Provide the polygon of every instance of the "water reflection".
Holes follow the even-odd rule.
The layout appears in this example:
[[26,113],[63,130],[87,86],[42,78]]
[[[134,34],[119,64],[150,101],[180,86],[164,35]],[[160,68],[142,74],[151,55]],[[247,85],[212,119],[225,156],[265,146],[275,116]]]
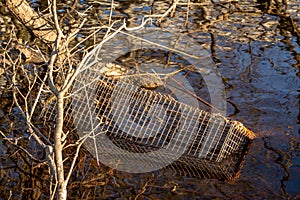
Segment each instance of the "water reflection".
[[[255,141],[240,178],[237,183],[231,184],[210,180],[200,180],[178,176],[167,170],[153,173],[154,178],[150,180],[151,174],[135,175],[118,172],[111,173],[104,187],[92,187],[95,193],[101,197],[122,198],[128,198],[136,196],[148,179],[147,189],[141,197],[150,198],[235,198],[282,198],[295,197],[300,195],[298,188],[300,168],[299,109],[299,90],[300,82],[299,78],[300,52],[299,42],[300,6],[298,0],[286,1],[247,0],[236,2],[215,1],[199,3],[198,1],[191,1],[192,5],[187,9],[186,4],[178,5],[175,10],[168,15],[174,16],[165,18],[158,25],[164,28],[180,29],[183,34],[187,34],[193,38],[212,55],[216,63],[226,85],[228,104],[228,115],[237,120],[241,121],[258,134],[259,138]],[[143,16],[153,14],[162,14],[170,7],[170,1],[115,1],[115,8],[111,19],[116,20],[126,17],[130,26],[138,25]],[[81,1],[77,8],[82,11],[89,7],[93,6],[88,12],[90,17],[89,24],[108,23],[108,19],[110,12],[110,1]],[[6,12],[1,12],[4,24],[1,23],[1,40],[5,40],[12,24],[8,18]],[[33,4],[42,10],[47,8],[46,1],[40,0]],[[78,192],[71,190],[70,195],[86,197],[83,191],[77,190]],[[5,131],[9,120],[0,116],[3,121],[0,129]],[[0,112],[8,114],[9,105],[1,105]],[[66,9],[73,5],[70,1],[62,1]],[[2,181],[7,179],[7,175],[1,171]],[[87,28],[85,34],[92,33]],[[4,145],[0,145],[1,151]],[[3,97],[0,102],[4,102]]]

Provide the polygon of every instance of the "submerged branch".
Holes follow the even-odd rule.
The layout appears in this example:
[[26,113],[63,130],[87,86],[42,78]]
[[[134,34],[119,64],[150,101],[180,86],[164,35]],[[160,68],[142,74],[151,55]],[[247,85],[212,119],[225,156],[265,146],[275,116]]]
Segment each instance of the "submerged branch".
[[53,26],[49,24],[46,20],[32,9],[27,1],[21,0],[7,0],[6,3],[7,6],[12,13],[28,28],[41,40],[46,44],[51,43],[55,41],[57,37],[57,33]]

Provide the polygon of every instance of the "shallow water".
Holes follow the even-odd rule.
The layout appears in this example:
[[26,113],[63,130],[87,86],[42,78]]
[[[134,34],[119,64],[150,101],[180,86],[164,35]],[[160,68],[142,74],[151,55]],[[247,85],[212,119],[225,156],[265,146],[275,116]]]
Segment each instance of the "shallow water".
[[[132,198],[142,190],[142,185],[149,181],[145,191],[141,198],[150,199],[160,198],[165,199],[175,198],[186,199],[257,199],[267,199],[271,198],[280,199],[293,199],[300,198],[300,123],[299,104],[300,98],[299,91],[300,81],[299,77],[300,57],[299,35],[300,29],[300,3],[296,0],[279,3],[268,9],[268,1],[253,1],[249,0],[229,3],[224,1],[207,2],[200,5],[190,6],[187,26],[183,26],[186,20],[187,10],[185,5],[177,6],[173,17],[162,21],[161,27],[172,29],[177,28],[192,38],[211,54],[222,77],[226,87],[227,107],[227,117],[240,121],[255,132],[257,136],[246,159],[245,164],[240,177],[236,183],[226,183],[215,180],[202,180],[174,175],[170,170],[164,170],[154,173],[154,178],[149,174],[139,175],[116,172],[109,180],[106,186],[94,187],[94,192],[107,198]],[[140,23],[141,16],[162,13],[170,6],[169,1],[115,1],[116,5],[112,19],[129,18],[130,26]],[[80,1],[82,10],[93,4],[93,8],[89,11],[94,14],[93,21],[95,16],[106,20],[110,11],[110,4],[85,1]],[[4,103],[0,109],[1,130],[9,126],[3,110],[7,108]],[[285,16],[284,13],[289,14],[294,24],[298,29],[298,35]],[[77,196],[76,191],[71,191],[71,195]],[[275,11],[267,13],[268,10]],[[6,35],[2,32],[0,36]]]

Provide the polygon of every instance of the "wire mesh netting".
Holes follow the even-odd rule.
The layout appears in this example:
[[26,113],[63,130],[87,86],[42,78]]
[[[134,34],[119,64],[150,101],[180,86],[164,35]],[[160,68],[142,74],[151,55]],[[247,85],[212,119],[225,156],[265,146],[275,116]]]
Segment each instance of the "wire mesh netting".
[[[169,71],[163,75],[156,70],[146,71],[135,66],[127,67],[105,62],[97,57],[106,55],[98,49],[97,56],[87,61],[87,65],[76,79],[72,91],[72,101],[65,109],[67,113],[66,124],[75,124],[77,133],[82,137],[86,137],[85,146],[100,162],[115,168],[136,173],[150,171],[164,167],[168,167],[181,174],[188,176],[194,176],[202,178],[216,178],[222,180],[234,180],[239,175],[243,162],[255,134],[237,121],[232,121],[219,114],[201,108],[197,102],[186,100],[191,98],[189,84],[185,82],[190,74],[191,78],[197,74],[193,63],[185,63],[184,67],[174,69],[176,73]],[[56,118],[53,109],[46,107],[44,113],[47,119]],[[178,74],[184,74],[184,80],[179,78]],[[164,65],[164,69],[170,69]]]

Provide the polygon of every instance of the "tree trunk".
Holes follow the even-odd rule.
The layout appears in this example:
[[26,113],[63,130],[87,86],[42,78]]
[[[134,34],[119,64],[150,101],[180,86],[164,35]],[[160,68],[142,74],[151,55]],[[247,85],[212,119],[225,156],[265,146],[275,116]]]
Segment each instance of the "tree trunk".
[[62,143],[63,125],[63,118],[64,112],[63,108],[64,102],[64,93],[60,92],[57,96],[57,115],[56,128],[54,138],[55,157],[56,161],[56,169],[58,185],[57,191],[58,199],[63,200],[67,199],[67,190],[65,181],[64,177],[63,158],[63,153],[62,155],[63,147]]
[[[6,5],[15,16],[42,41],[47,44],[52,44],[52,48],[55,42],[59,43],[56,45],[65,44],[62,42],[60,42],[60,38],[57,30],[54,25],[50,24],[41,16],[32,9],[29,4],[26,0],[6,0]],[[54,145],[53,143],[55,162],[54,168],[53,170],[55,174],[57,179],[56,181],[57,187],[56,189],[57,199],[62,200],[67,200],[67,181],[64,175],[63,152],[63,140],[62,142],[63,134],[64,104],[64,98],[65,92],[61,91],[56,93],[57,101],[57,112],[56,125],[54,135]],[[44,57],[41,55],[42,58],[39,60],[34,57],[36,57],[35,52],[24,49],[20,45],[19,47],[20,51],[28,58],[32,59],[27,61],[47,61],[48,57]],[[55,51],[51,58],[56,58],[55,63],[57,66],[61,66],[61,64],[66,57],[65,52],[61,51],[57,52]],[[54,0],[53,2],[53,6],[57,6]],[[52,70],[50,70],[50,76],[52,76]]]

